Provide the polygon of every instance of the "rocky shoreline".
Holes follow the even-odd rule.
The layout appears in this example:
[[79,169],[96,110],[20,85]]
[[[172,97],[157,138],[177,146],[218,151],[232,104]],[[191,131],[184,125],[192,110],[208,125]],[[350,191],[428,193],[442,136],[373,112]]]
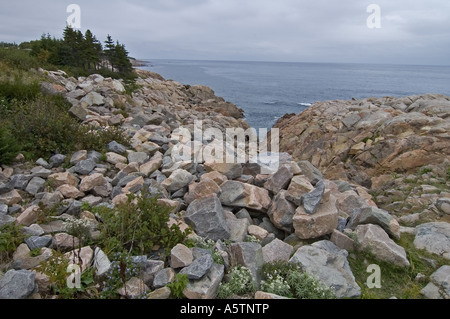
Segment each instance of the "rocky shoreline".
[[[202,121],[204,129],[216,128],[225,134],[227,128],[248,128],[241,109],[217,96],[209,87],[189,86],[167,80],[152,72],[137,70],[136,90],[128,96],[123,82],[96,75],[77,79],[68,77],[64,72],[40,71],[50,79],[41,86],[48,94],[63,94],[72,105],[70,113],[84,123],[99,127],[116,126],[124,130],[131,141],[131,149],[111,140],[108,153],[102,154],[88,150],[81,150],[73,154],[60,154],[32,163],[17,162],[0,170],[0,225],[17,224],[30,236],[17,249],[0,274],[0,298],[54,298],[49,275],[36,270],[37,266],[57,252],[75,256],[83,261],[83,271],[91,268],[95,271],[96,289],[102,289],[106,274],[114,267],[114,261],[95,242],[101,220],[85,207],[114,207],[127,200],[127,194],[141,194],[144,190],[160,197],[158,203],[171,207],[171,222],[193,230],[191,237],[199,242],[210,242],[211,249],[187,246],[181,243],[172,248],[168,257],[150,253],[132,258],[140,265],[140,271],[116,291],[123,298],[169,299],[174,297],[170,285],[179,273],[187,275],[189,279],[181,294],[187,299],[215,299],[221,285],[229,281],[229,271],[238,266],[248,269],[258,289],[249,297],[271,299],[281,297],[261,290],[260,270],[264,264],[277,261],[301,265],[304,271],[332,290],[336,298],[360,298],[363,290],[350,268],[349,259],[354,252],[369,250],[378,260],[408,270],[411,266],[407,250],[395,242],[405,233],[414,234],[414,246],[442,258],[450,259],[450,224],[438,219],[449,215],[448,178],[439,194],[421,185],[422,194],[433,194],[437,197],[423,196],[435,206],[437,217],[415,227],[402,227],[399,217],[379,207],[370,194],[370,190],[392,182],[384,173],[383,167],[398,173],[406,168],[408,174],[421,164],[433,164],[432,173],[447,168],[449,152],[448,143],[448,97],[433,96],[395,99],[318,103],[300,115],[289,115],[279,121],[282,154],[279,168],[271,174],[261,174],[261,167],[256,163],[232,164],[175,160],[171,153],[179,141],[173,139],[173,132],[183,126],[193,133],[195,121]],[[442,266],[433,273],[421,294],[428,298],[449,298],[449,266]],[[93,244],[77,248],[78,238],[68,234],[65,225],[74,218],[88,225]],[[44,207],[56,207],[56,214],[42,223],[39,212]],[[439,100],[441,108],[429,107],[428,100]],[[419,118],[418,113],[430,115]]]

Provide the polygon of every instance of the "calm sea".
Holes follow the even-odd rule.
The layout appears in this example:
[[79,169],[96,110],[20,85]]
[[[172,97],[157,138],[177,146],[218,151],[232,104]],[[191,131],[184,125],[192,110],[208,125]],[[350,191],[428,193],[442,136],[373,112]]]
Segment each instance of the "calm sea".
[[247,122],[254,128],[271,128],[280,117],[287,113],[299,113],[315,102],[328,100],[391,96],[404,96],[428,93],[438,93],[450,96],[450,66],[375,65],[365,64],[290,63],[270,62],[201,61],[166,60],[147,60],[149,65],[141,68],[160,73],[163,77],[187,84],[194,85],[199,84],[211,87],[215,92],[219,96],[243,109],[245,113]]

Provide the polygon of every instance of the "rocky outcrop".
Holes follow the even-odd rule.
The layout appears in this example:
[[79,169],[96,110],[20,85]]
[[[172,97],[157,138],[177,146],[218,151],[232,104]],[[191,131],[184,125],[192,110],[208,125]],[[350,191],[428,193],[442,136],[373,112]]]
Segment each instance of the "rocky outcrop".
[[412,172],[425,165],[440,164],[450,157],[449,133],[450,97],[430,94],[400,98],[389,97],[347,101],[334,101],[318,102],[300,114],[286,116],[279,120],[275,126],[280,129],[280,149],[289,153],[299,160],[308,160],[322,171],[329,179],[347,179],[370,188],[373,178],[388,172]]

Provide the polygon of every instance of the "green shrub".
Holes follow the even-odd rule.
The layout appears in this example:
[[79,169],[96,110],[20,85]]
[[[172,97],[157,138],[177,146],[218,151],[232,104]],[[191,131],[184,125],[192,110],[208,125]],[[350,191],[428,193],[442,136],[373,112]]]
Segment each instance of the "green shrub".
[[77,149],[95,150],[101,153],[107,152],[107,146],[110,142],[115,141],[127,147],[130,145],[130,140],[124,133],[120,128],[114,127],[101,127],[99,128],[91,126],[80,126],[76,138]]
[[218,290],[218,299],[226,299],[233,295],[243,295],[253,293],[256,291],[256,286],[251,273],[249,269],[243,266],[236,266],[231,272],[229,282],[221,283]]
[[[68,257],[61,252],[53,251],[52,256],[47,260],[42,262],[35,270],[50,277],[51,289],[51,293],[57,295],[61,299],[76,299],[89,290],[94,290],[94,276],[95,270],[91,267],[86,269],[82,272],[80,280],[81,288],[72,288],[68,287],[67,280],[70,275],[68,271],[68,267],[71,263]],[[92,297],[90,293],[88,297]]]
[[286,281],[290,287],[293,294],[295,298],[300,299],[334,299],[336,298],[332,289],[329,288],[320,283],[317,279],[309,275],[305,272],[302,273],[298,272],[292,272],[287,276]]
[[192,230],[181,231],[179,224],[175,224],[168,226],[171,208],[166,206],[162,206],[157,203],[157,198],[151,197],[145,192],[140,197],[129,193],[127,202],[120,204],[114,209],[103,208],[97,212],[100,215],[102,222],[99,226],[101,234],[101,242],[106,251],[111,251],[120,252],[125,251],[135,255],[142,255],[160,247],[169,250],[179,243],[183,242]]
[[55,96],[40,96],[33,101],[18,103],[15,108],[15,112],[12,116],[12,123],[17,134],[21,138],[23,149],[31,158],[46,157],[53,153],[67,153],[74,149],[77,135],[79,132],[79,124],[71,117],[67,111],[70,104],[61,97]]
[[47,68],[49,65],[43,65],[37,58],[30,55],[29,51],[22,50],[16,49],[10,49],[0,48],[0,61],[2,61],[11,67],[17,68],[21,70],[28,71],[32,68],[36,69],[40,67]]
[[0,260],[10,258],[17,248],[25,240],[24,236],[20,230],[20,227],[13,223],[9,224],[0,227]]
[[185,297],[184,296],[183,292],[186,287],[188,283],[188,277],[186,274],[182,274],[178,273],[175,277],[174,281],[166,285],[171,290],[171,294],[175,297],[179,299],[183,299]]
[[304,299],[333,299],[335,298],[333,290],[321,284],[318,280],[304,272],[303,271],[301,265],[284,261],[278,261],[276,262],[264,264],[261,270],[262,274],[261,289],[266,292],[272,293],[289,298]]
[[41,93],[40,88],[39,81],[33,80],[30,82],[25,81],[22,76],[15,76],[13,81],[3,79],[0,83],[0,97],[4,98],[10,102],[14,100],[20,101],[33,100]]
[[15,136],[12,132],[9,124],[0,122],[0,164],[9,164],[18,154],[21,150],[20,144]]

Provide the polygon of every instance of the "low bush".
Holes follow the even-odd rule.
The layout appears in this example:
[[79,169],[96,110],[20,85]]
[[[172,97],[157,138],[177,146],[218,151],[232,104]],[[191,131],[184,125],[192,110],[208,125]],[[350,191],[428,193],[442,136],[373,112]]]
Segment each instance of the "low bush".
[[20,145],[16,137],[12,132],[10,128],[10,124],[5,122],[0,121],[0,164],[10,164],[12,160],[16,157],[21,150]]
[[261,270],[263,280],[261,282],[261,289],[266,292],[271,293],[290,298],[303,299],[336,299],[333,290],[320,283],[317,279],[303,271],[301,265],[294,263],[290,263],[282,261],[278,261],[276,262],[264,264]]
[[167,287],[171,290],[171,294],[176,298],[178,299],[182,299],[185,297],[184,296],[183,292],[186,287],[188,283],[188,277],[186,274],[182,274],[178,273],[175,277],[174,281],[168,284]]
[[221,283],[218,290],[218,299],[226,299],[234,295],[242,295],[254,293],[256,290],[256,286],[252,275],[250,271],[247,267],[241,266],[236,266],[231,272],[229,282]]
[[106,252],[126,252],[135,255],[143,255],[160,248],[170,251],[176,245],[183,242],[190,233],[190,229],[183,231],[180,228],[179,224],[168,225],[170,217],[171,208],[166,206],[158,205],[156,197],[151,197],[146,191],[140,196],[129,194],[128,199],[125,203],[117,205],[115,209],[102,208],[97,211],[102,221],[99,226],[101,237],[100,241]]
[[25,239],[23,234],[20,230],[20,227],[14,224],[8,224],[0,227],[0,260],[11,258],[13,253],[15,252],[17,248]]

